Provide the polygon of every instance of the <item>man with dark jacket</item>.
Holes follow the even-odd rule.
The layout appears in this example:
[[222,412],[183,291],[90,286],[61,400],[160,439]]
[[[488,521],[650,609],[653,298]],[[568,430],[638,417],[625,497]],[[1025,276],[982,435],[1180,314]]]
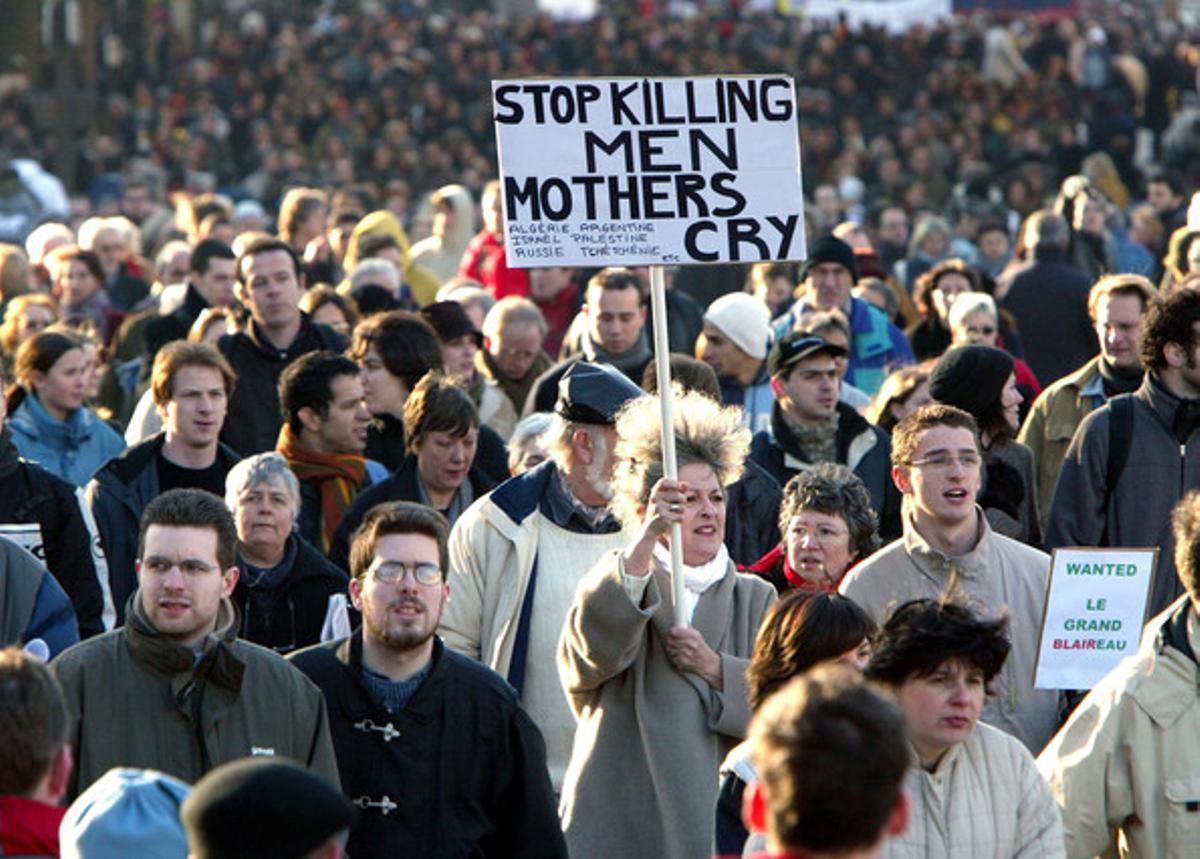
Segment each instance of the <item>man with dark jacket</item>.
[[363,617],[363,626],[347,638],[297,653],[290,660],[320,687],[325,697],[343,788],[362,810],[346,844],[349,855],[566,857],[546,765],[545,744],[535,724],[520,707],[514,690],[489,668],[447,649],[435,633],[448,597],[448,525],[441,515],[415,503],[393,502],[370,512],[351,549],[351,598]]
[[52,664],[63,688],[71,721],[70,739],[77,761],[67,794],[70,800],[114,766],[151,767],[191,783],[219,764],[246,756],[271,755],[290,757],[335,784],[338,778],[326,714],[319,690],[277,654],[236,638],[240,618],[229,600],[239,575],[236,561],[237,532],[231,515],[219,498],[198,489],[176,489],[158,496],[146,509],[139,534],[138,589],[129,599],[126,626],[84,642],[62,653]]
[[998,285],[1001,307],[1014,315],[1030,368],[1044,384],[1061,378],[1091,359],[1098,352],[1098,344],[1088,312],[1088,299],[1091,282],[1089,277],[1070,263],[1068,253],[1070,230],[1065,218],[1049,210],[1042,210],[1031,215],[1025,233],[1031,259],[1007,275]]
[[749,457],[765,469],[782,486],[800,470],[816,462],[834,462],[848,466],[866,485],[879,520],[881,536],[888,540],[900,534],[900,498],[891,478],[889,434],[869,423],[838,398],[839,376],[835,358],[848,354],[842,347],[815,335],[792,330],[775,343],[768,358],[767,367],[776,401],[772,409],[770,428],[754,434]]
[[176,488],[195,487],[223,496],[227,471],[240,459],[234,451],[218,442],[235,376],[226,359],[209,344],[175,341],[163,348],[156,357],[152,380],[152,393],[164,424],[164,431],[112,459],[97,472],[85,491],[99,530],[108,565],[109,582],[119,622],[124,622],[126,602],[136,587],[137,530],[144,508],[161,492]]
[[350,620],[345,608],[348,577],[294,530],[301,505],[301,486],[282,455],[275,451],[249,457],[232,468],[227,478],[226,503],[234,515],[238,533],[238,556],[239,580],[231,598],[243,616],[241,637],[282,654],[348,633]]
[[305,287],[296,251],[280,239],[265,237],[250,243],[238,261],[237,269],[239,280],[235,290],[237,297],[250,311],[251,321],[247,331],[222,337],[217,346],[236,372],[239,383],[229,399],[228,418],[220,438],[242,456],[273,449],[282,423],[277,383],[285,367],[301,355],[318,350],[341,352],[345,347],[345,340],[328,326],[313,322],[298,307]]
[[157,316],[148,321],[145,328],[146,361],[151,364],[159,349],[171,341],[186,339],[192,325],[203,310],[210,307],[228,307],[233,303],[236,278],[236,256],[228,245],[216,239],[206,239],[199,243],[191,253],[185,298],[182,304],[170,313]]
[[1186,493],[1200,487],[1200,292],[1182,289],[1167,296],[1157,295],[1150,303],[1142,325],[1141,362],[1147,374],[1134,394],[1113,398],[1084,418],[1070,444],[1054,491],[1045,540],[1047,549],[1068,546],[1159,546],[1148,614],[1161,612],[1183,592],[1175,570],[1171,511]]
[[0,537],[6,537],[27,549],[48,568],[70,598],[82,637],[94,635],[113,625],[115,615],[103,563],[98,565],[97,536],[92,518],[78,489],[34,463],[20,457],[9,429],[4,423],[5,409],[0,401]]

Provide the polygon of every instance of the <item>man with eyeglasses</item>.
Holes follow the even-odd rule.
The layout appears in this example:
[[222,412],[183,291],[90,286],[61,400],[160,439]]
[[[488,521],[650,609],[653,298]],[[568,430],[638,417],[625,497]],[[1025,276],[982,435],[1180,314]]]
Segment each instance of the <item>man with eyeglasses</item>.
[[155,768],[190,783],[224,762],[255,755],[286,756],[335,784],[338,777],[325,710],[318,690],[282,657],[237,638],[240,616],[229,600],[240,573],[236,564],[237,534],[233,518],[221,498],[200,489],[176,489],[161,494],[147,506],[141,520],[137,572],[138,585],[124,627],[93,638],[62,653],[51,663],[63,688],[71,722],[70,743],[77,760],[67,791],[72,800],[112,767]]
[[345,849],[350,856],[501,856],[566,857],[541,735],[506,682],[489,668],[447,649],[435,632],[451,593],[447,580],[449,525],[442,515],[422,505],[399,501],[374,506],[356,532],[350,549],[351,599],[362,615],[362,626],[348,637],[301,651],[289,657],[325,694],[344,793],[361,809]]
[[881,535],[887,540],[900,534],[900,496],[889,477],[889,434],[871,424],[839,398],[840,375],[836,360],[847,355],[846,349],[819,336],[791,330],[772,346],[765,365],[775,399],[770,416],[770,426],[753,435],[749,458],[770,473],[782,487],[797,473],[821,461],[846,465],[864,482],[879,520]]
[[981,487],[981,460],[978,425],[970,414],[946,404],[927,405],[904,419],[892,430],[892,478],[905,499],[902,536],[849,571],[838,590],[859,604],[881,625],[894,607],[914,599],[952,597],[991,619],[1005,612],[1010,619],[1011,651],[984,706],[982,720],[1019,738],[1036,755],[1058,727],[1060,694],[1032,688],[1049,560],[1047,554],[992,531],[975,499]]

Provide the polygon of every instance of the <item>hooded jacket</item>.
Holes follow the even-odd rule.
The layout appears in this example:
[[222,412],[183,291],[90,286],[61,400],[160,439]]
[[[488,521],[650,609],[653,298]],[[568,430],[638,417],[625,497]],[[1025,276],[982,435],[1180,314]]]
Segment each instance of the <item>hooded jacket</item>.
[[8,539],[0,538],[0,646],[23,645],[40,638],[46,645],[52,657],[80,641],[74,609],[66,594],[53,576],[24,549]]
[[127,625],[69,649],[51,663],[62,686],[71,722],[70,739],[76,761],[67,792],[69,801],[115,765],[157,769],[191,784],[222,763],[253,755],[287,756],[335,784],[340,784],[325,709],[319,689],[278,655],[236,637],[239,622],[236,610],[227,600],[221,603],[216,628],[199,660],[192,650],[155,630],[142,610],[139,592],[134,592],[127,607]]
[[279,379],[285,367],[303,355],[320,349],[341,353],[346,345],[344,338],[327,325],[312,322],[308,315],[302,313],[300,329],[292,343],[284,350],[277,349],[264,335],[257,322],[252,320],[247,331],[223,335],[218,344],[219,350],[225,355],[236,374],[237,381],[229,398],[226,418],[221,433],[221,440],[243,457],[274,449],[282,423],[282,413],[278,390]]
[[[138,555],[138,542],[141,516],[146,507],[160,492],[157,465],[158,456],[165,442],[165,434],[160,433],[133,447],[108,462],[86,486],[86,497],[99,531],[99,537],[106,556],[112,598],[118,611],[118,625],[125,621],[125,607],[130,596],[137,587],[135,565]],[[240,459],[233,449],[218,443],[217,460],[223,473],[227,473]]]
[[89,409],[82,406],[69,415],[66,421],[60,421],[49,414],[34,393],[28,393],[6,422],[13,432],[13,440],[23,457],[36,462],[51,473],[76,486],[83,486],[108,459],[120,453],[125,447],[122,437]]
[[538,729],[519,706],[513,689],[491,670],[448,649],[435,637],[429,672],[403,711],[393,714],[375,700],[362,679],[362,631],[357,629],[350,637],[295,653],[289,660],[322,689],[329,713],[331,731],[346,796],[374,803],[363,806],[347,844],[348,856],[466,857],[471,856],[566,857],[546,765],[544,744]]
[[425,268],[444,283],[457,275],[460,261],[474,232],[475,208],[470,191],[461,185],[450,185],[439,189],[437,193],[453,209],[453,221],[443,236],[431,235],[412,246],[409,258],[412,265]]
[[[880,533],[886,540],[900,535],[900,496],[891,478],[890,437],[885,431],[869,423],[850,406],[838,401],[837,407],[838,423],[836,434],[836,461],[847,466],[862,480],[870,494],[872,505],[878,515]],[[756,433],[751,442],[750,459],[762,466],[783,488],[797,472],[813,464],[784,418],[781,406],[776,402],[772,409],[770,429]]]

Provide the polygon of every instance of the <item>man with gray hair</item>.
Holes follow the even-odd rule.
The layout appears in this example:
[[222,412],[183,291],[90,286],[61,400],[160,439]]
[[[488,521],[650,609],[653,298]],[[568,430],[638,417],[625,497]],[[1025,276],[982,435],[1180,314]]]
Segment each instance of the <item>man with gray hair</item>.
[[387,260],[379,258],[368,258],[356,265],[349,277],[349,294],[353,294],[356,290],[368,286],[378,286],[387,290],[395,299],[399,300],[401,289],[400,274],[395,265]]
[[559,635],[578,582],[604,553],[625,545],[620,526],[609,510],[616,414],[624,404],[644,392],[614,367],[580,361],[569,368],[561,379],[554,420],[542,439],[552,459],[506,482],[466,510],[455,524],[450,537],[450,586],[454,596],[443,615],[439,632],[449,648],[482,662],[506,678],[521,695],[521,704],[537,724],[546,739],[548,767],[555,791],[560,790],[573,743],[575,722],[558,678],[555,657]]
[[301,504],[300,484],[281,453],[269,452],[246,458],[231,469],[226,479],[225,501],[235,520],[238,537],[237,564],[240,574],[231,598],[242,614],[241,637],[282,654],[348,633],[350,626],[346,595],[349,577],[297,533],[296,524]]
[[1038,210],[1027,220],[1024,237],[1031,258],[999,281],[996,291],[1001,307],[1011,313],[1016,320],[1030,367],[1041,384],[1049,384],[1073,371],[1097,354],[1099,347],[1088,311],[1088,300],[1091,283],[1089,276],[1071,264],[1069,256],[1070,230],[1065,218],[1050,210]]
[[477,370],[496,384],[512,403],[517,415],[521,414],[533,384],[552,364],[543,349],[548,330],[547,323],[541,311],[533,301],[520,296],[509,296],[497,302],[484,319],[482,328],[484,348],[476,353],[475,361]]

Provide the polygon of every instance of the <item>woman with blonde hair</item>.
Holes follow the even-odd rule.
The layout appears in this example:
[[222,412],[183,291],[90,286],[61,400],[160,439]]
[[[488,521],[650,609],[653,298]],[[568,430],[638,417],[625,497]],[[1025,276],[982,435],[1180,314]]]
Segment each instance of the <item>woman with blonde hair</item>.
[[[724,545],[725,487],[738,477],[747,454],[748,432],[740,429],[738,409],[726,408],[696,393],[677,397],[673,416],[679,480],[662,477],[660,400],[649,395],[629,402],[618,416],[612,508],[634,537],[626,549],[609,553],[580,581],[559,642],[558,673],[578,721],[573,752],[562,789],[562,822],[570,854],[577,859],[614,856],[708,856],[718,784],[713,776],[727,752],[744,737],[750,716],[746,671],[758,628],[776,594],[765,581],[737,573]],[[675,523],[681,526],[686,626],[676,626],[667,535]]]
[[57,320],[57,307],[53,297],[40,293],[29,293],[15,298],[6,305],[3,320],[0,324],[0,348],[9,359],[15,356],[16,351],[22,343],[54,324]]

